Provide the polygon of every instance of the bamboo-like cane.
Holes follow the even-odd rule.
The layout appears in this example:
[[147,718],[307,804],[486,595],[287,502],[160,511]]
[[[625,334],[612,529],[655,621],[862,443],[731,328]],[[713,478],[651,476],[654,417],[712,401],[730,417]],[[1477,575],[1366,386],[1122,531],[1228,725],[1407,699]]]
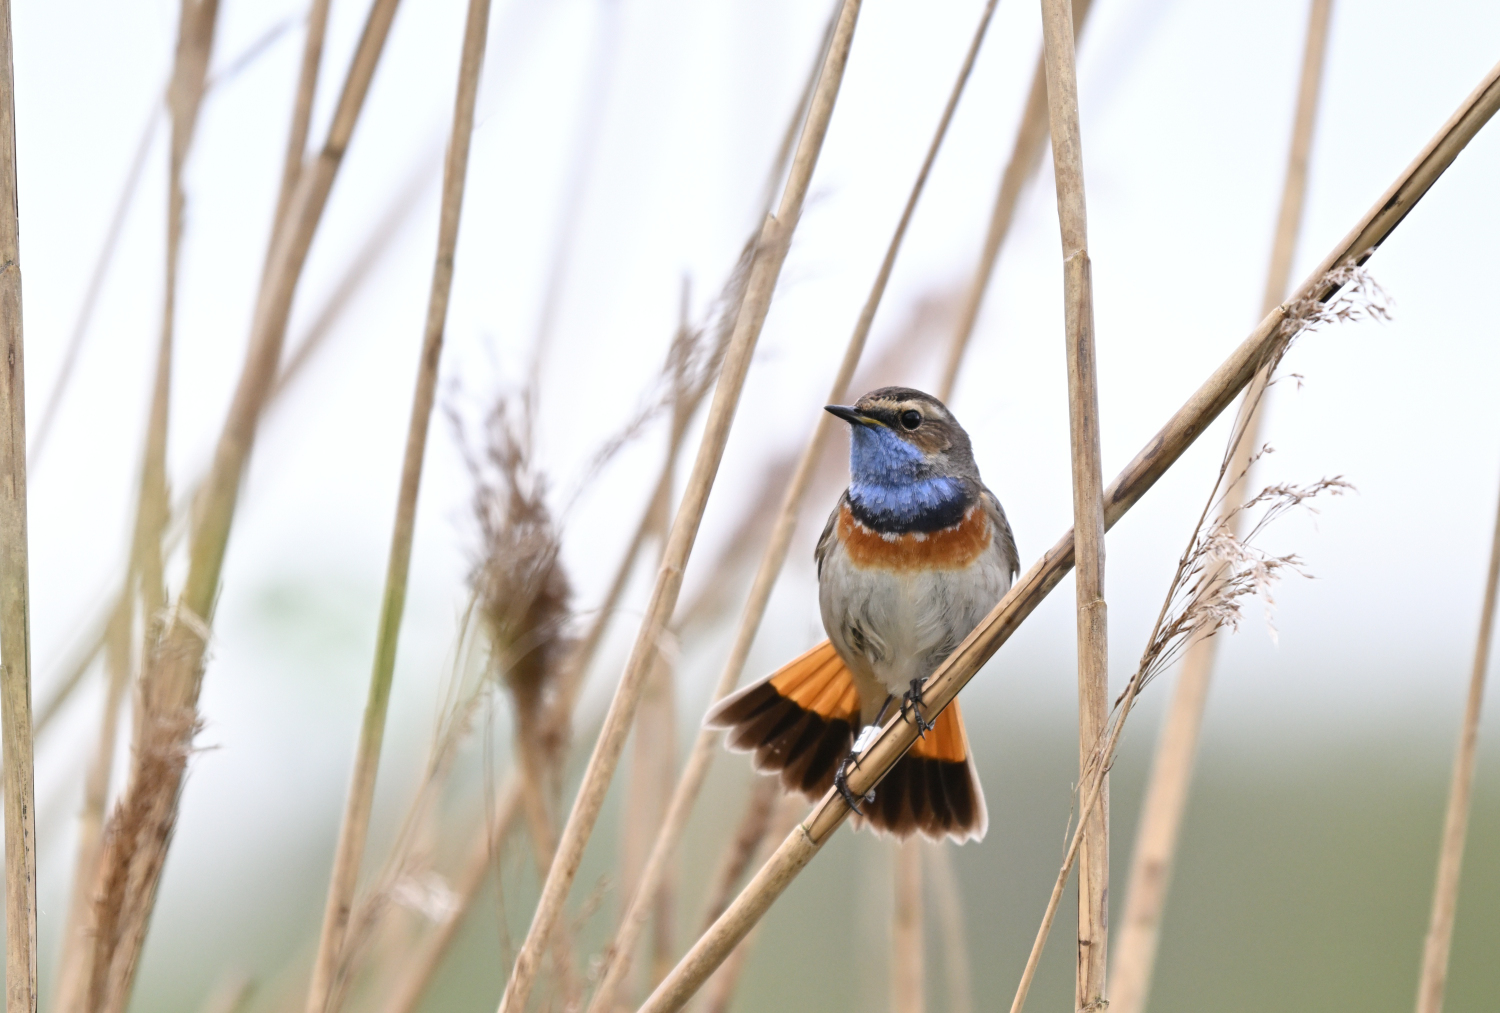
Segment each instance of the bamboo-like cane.
[[34,759],[31,725],[29,591],[23,334],[15,134],[14,73],[10,2],[0,0],[0,265],[0,340],[5,351],[4,369],[0,371],[0,661],[0,753],[3,757],[4,830],[6,873],[6,1013],[35,1013],[37,1006],[37,939]]
[[[1080,771],[1087,766],[1106,727],[1110,705],[1108,681],[1107,616],[1104,587],[1104,517],[1091,266],[1088,250],[1085,190],[1077,92],[1072,12],[1068,0],[1041,0],[1049,114],[1064,269],[1065,318],[1076,566]],[[1103,780],[1099,808],[1080,818],[1083,835],[1080,861],[1075,1008],[1086,1013],[1105,1006],[1105,959],[1108,931],[1108,783]]]
[[375,0],[356,49],[321,154],[301,176],[285,230],[279,234],[258,297],[247,356],[197,512],[184,589],[148,662],[141,691],[144,737],[137,743],[127,790],[113,817],[100,876],[98,925],[90,1006],[105,1013],[121,1013],[127,1002],[177,814],[179,796],[197,716],[196,709],[210,627],[238,493],[266,399],[277,370],[291,304],[307,254],[369,88],[395,12],[397,0]]
[[[782,844],[714,925],[698,940],[646,1002],[639,1013],[666,1013],[680,1009],[816,854],[848,815],[847,805],[831,790]],[[1366,262],[1500,107],[1500,67],[1498,63],[1367,213],[1297,290],[1296,298],[1330,299],[1338,288],[1326,278],[1338,265]],[[1265,317],[1104,491],[1106,529],[1114,525],[1164,474],[1247,385],[1284,339],[1281,329],[1286,313],[1284,302]],[[1026,573],[934,674],[923,691],[938,712],[950,702],[1073,567],[1074,535],[1071,529]],[[862,755],[848,780],[856,796],[872,789],[916,739],[917,729],[906,716],[897,714]]]
[[953,1013],[973,1013],[971,963],[961,890],[953,861],[953,845],[945,840],[925,843],[925,868],[932,892],[939,928],[947,982],[948,1009]]
[[[965,295],[938,388],[938,398],[946,403],[952,397],[959,370],[972,335],[1001,249],[1008,234],[1021,192],[1039,166],[1049,137],[1045,63],[1045,54],[1039,54],[1030,90],[1011,153],[1002,174],[978,264]],[[1071,0],[1075,38],[1081,34],[1093,0]]]
[[82,1013],[92,975],[93,891],[102,849],[103,821],[114,757],[117,723],[122,697],[130,676],[130,643],[134,614],[133,595],[139,593],[147,639],[155,635],[166,596],[163,568],[163,539],[170,517],[166,459],[175,325],[176,291],[186,200],[182,177],[204,97],[219,8],[218,0],[197,3],[186,0],[180,6],[178,41],[167,101],[171,127],[168,172],[167,230],[162,321],[129,564],[110,633],[107,664],[109,679],[96,754],[87,773],[72,893],[58,968],[58,992],[53,1008],[61,1013]]
[[894,1013],[925,1013],[925,941],[923,911],[922,840],[917,836],[895,844],[893,860],[895,885],[891,929],[890,977],[891,983],[891,1008]]
[[[615,938],[605,953],[605,968],[587,1013],[606,1013],[611,1009],[629,956],[644,925],[657,882],[664,876],[710,768],[721,734],[701,728],[680,775],[661,828],[640,879],[640,887],[628,903]],[[746,602],[731,650],[714,692],[714,701],[735,690],[794,535],[803,499],[824,446],[833,431],[834,419],[821,411],[789,483]],[[843,401],[861,356],[907,230],[991,22],[998,0],[991,0],[985,6],[932,139],[843,356],[829,394],[829,402]]]
[[[1198,639],[1188,647],[1160,734],[1142,806],[1110,976],[1113,1013],[1142,1013],[1152,981],[1163,912],[1191,781],[1218,638]],[[1303,215],[1308,166],[1321,86],[1332,0],[1311,0],[1290,150],[1261,311],[1268,314],[1285,296]],[[1238,537],[1252,454],[1257,452],[1269,372],[1261,371],[1248,387],[1234,431],[1244,433],[1237,441],[1228,473],[1231,483],[1221,506],[1221,515],[1229,514],[1230,531]],[[1245,418],[1245,406],[1254,406],[1249,418]]]
[[1449,961],[1475,771],[1481,708],[1489,660],[1500,579],[1500,507],[1498,509],[1473,665],[1453,768],[1428,931],[1425,940],[1415,1013],[1442,1013]]
[[337,846],[321,933],[306,1005],[307,1013],[324,1013],[329,1004],[367,836],[407,587],[420,482],[437,381],[452,283],[478,86],[488,34],[490,0],[470,0],[464,32],[452,126],[445,166],[436,256],[404,458],[370,688],[356,755],[355,766]]
[[501,1013],[519,1013],[524,1009],[544,947],[558,921],[617,764],[661,636],[677,603],[682,577],[725,446],[748,368],[826,135],[852,42],[861,0],[844,0],[776,216],[765,221],[738,317],[714,396],[697,458],[678,509],[647,611],[581,784],[530,927],[500,1002]]

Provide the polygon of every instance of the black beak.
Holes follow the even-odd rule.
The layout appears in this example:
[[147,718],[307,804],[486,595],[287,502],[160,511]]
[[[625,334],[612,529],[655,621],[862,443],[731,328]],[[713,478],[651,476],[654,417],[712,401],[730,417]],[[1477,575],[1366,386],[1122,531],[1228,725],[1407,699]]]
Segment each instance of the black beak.
[[871,419],[850,406],[834,405],[826,405],[824,410],[853,425],[862,425],[866,426],[877,424]]

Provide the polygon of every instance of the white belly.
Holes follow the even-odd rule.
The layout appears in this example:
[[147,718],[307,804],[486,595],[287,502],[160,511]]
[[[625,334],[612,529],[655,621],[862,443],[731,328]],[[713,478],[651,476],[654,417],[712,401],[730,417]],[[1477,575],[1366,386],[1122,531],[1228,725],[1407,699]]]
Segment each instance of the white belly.
[[820,605],[825,631],[860,683],[862,694],[878,686],[898,695],[907,691],[912,680],[929,677],[1005,594],[1011,583],[1010,570],[993,544],[965,569],[902,570],[855,567],[841,544],[834,544],[824,560],[820,580]]

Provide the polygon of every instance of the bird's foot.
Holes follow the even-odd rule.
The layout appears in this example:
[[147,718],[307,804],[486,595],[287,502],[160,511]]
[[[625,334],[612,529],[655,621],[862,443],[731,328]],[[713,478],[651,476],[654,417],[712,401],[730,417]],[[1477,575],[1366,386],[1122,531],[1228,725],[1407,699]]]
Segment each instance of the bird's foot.
[[880,725],[869,725],[862,730],[853,747],[842,760],[835,774],[834,783],[842,798],[853,812],[861,816],[865,815],[859,807],[859,801],[869,804],[875,802],[876,795],[873,789],[867,792],[862,799],[854,795],[848,784],[847,778],[850,768],[857,765],[859,755],[874,739],[880,730]]
[[922,709],[924,705],[922,688],[926,678],[911,679],[909,691],[903,695],[900,714],[904,719],[909,707],[914,717],[916,726],[920,737],[925,738],[926,732],[932,730],[935,726],[934,722],[925,719]]

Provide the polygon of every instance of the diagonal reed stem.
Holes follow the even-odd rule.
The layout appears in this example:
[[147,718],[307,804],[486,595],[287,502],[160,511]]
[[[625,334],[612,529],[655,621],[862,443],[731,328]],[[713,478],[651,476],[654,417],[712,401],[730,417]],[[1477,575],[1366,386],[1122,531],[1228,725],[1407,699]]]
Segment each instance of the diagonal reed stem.
[[[714,925],[700,938],[645,1003],[639,1013],[667,1013],[681,1008],[817,853],[850,812],[836,792],[831,790],[782,844]],[[1338,289],[1325,279],[1333,269],[1348,262],[1365,263],[1500,107],[1500,67],[1498,63],[1353,229],[1334,248],[1298,290],[1295,297],[1327,301]],[[1283,341],[1284,303],[1265,317],[1104,491],[1106,529],[1118,522],[1233,401]],[[1070,530],[1026,573],[934,674],[925,688],[937,712],[946,707],[1073,567],[1074,533]],[[873,788],[916,739],[918,729],[899,713],[862,755],[848,782],[856,796]]]
[[306,18],[304,45],[282,173],[272,224],[272,241],[268,246],[268,268],[270,250],[275,248],[275,240],[287,216],[305,160],[313,103],[315,98],[331,0],[311,0]]
[[[716,752],[720,733],[700,728],[669,803],[665,819],[612,943],[605,951],[605,967],[587,1013],[605,1013],[610,1010],[649,912],[651,900],[673,857]],[[776,582],[787,557],[804,496],[824,446],[833,431],[833,417],[821,411],[786,489],[772,532],[755,577],[729,655],[714,691],[715,701],[733,691],[740,678]],[[992,20],[998,0],[990,0],[986,4],[927,151],[848,344],[829,393],[830,403],[845,399],[908,228]]]
[[442,351],[469,157],[478,85],[488,33],[490,0],[470,0],[464,32],[452,126],[444,173],[436,257],[406,445],[369,694],[356,755],[355,766],[337,846],[323,922],[306,1005],[307,1013],[323,1013],[329,1007],[367,836],[407,588],[419,488]]
[[[1104,594],[1105,532],[1092,287],[1071,6],[1068,0],[1041,0],[1048,102],[1064,267],[1065,318],[1076,566],[1076,585],[1080,772],[1085,770],[1105,729],[1109,714],[1107,610]],[[1108,931],[1108,784],[1103,780],[1101,805],[1080,816],[1081,846],[1075,1008],[1086,1013],[1105,1006],[1105,959]]]
[[141,686],[138,739],[126,792],[110,821],[101,869],[90,1006],[105,1013],[122,1013],[128,999],[176,819],[180,791],[197,722],[196,711],[212,617],[239,490],[271,384],[276,375],[291,305],[306,257],[366,97],[397,6],[397,0],[375,0],[357,46],[321,154],[300,177],[286,228],[277,235],[257,300],[246,359],[216,450],[209,478],[198,505],[184,589],[146,663]]
[[1454,761],[1428,932],[1426,936],[1416,1004],[1416,1013],[1441,1013],[1448,974],[1450,952],[1475,772],[1481,707],[1489,661],[1500,580],[1500,509],[1496,520],[1480,624],[1462,724]]
[[[1111,973],[1113,1013],[1142,1013],[1153,977],[1161,921],[1189,790],[1218,638],[1197,638],[1187,649],[1155,752],[1141,812]],[[1285,296],[1302,220],[1308,166],[1322,78],[1332,0],[1312,0],[1290,150],[1261,311],[1268,314]],[[1245,501],[1252,456],[1259,446],[1258,432],[1270,375],[1264,369],[1253,379],[1242,402],[1234,433],[1239,433],[1228,472],[1231,482],[1220,509],[1235,537],[1240,535],[1241,515],[1237,508]]]
[[683,575],[724,449],[746,375],[826,135],[852,42],[861,0],[844,0],[776,215],[765,222],[731,340],[715,392],[698,455],[677,512],[648,609],[587,768],[529,930],[500,1003],[500,1013],[518,1013],[525,1008],[543,948],[556,925],[616,767],[661,636],[676,605]]
[[35,1013],[37,1006],[37,926],[34,760],[31,719],[30,637],[22,287],[20,266],[11,7],[8,0],[0,0],[0,341],[3,345],[5,369],[0,370],[0,660],[0,753],[3,763],[6,922],[6,1013]]
[[[1049,138],[1045,62],[1045,53],[1039,56],[1022,118],[1009,159],[1002,173],[979,262],[965,295],[938,389],[938,398],[946,403],[952,396],[962,362],[970,340],[1001,249],[1008,234],[1021,192],[1039,166]],[[1071,0],[1075,38],[1081,34],[1093,0]]]

